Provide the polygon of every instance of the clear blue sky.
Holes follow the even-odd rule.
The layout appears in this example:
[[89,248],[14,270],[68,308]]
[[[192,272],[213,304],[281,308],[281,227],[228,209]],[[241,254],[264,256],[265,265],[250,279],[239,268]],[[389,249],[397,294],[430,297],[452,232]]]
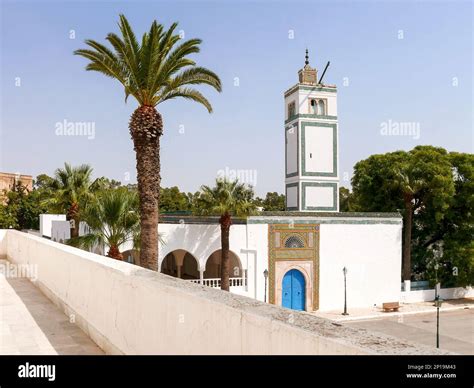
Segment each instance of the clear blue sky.
[[[84,47],[83,41],[87,38],[103,41],[108,32],[117,32],[118,13],[125,13],[140,36],[155,18],[166,26],[176,20],[187,38],[198,37],[203,40],[201,53],[195,56],[196,61],[218,73],[223,81],[223,94],[202,88],[212,102],[215,112],[210,116],[203,107],[185,100],[175,100],[157,106],[164,117],[165,132],[162,141],[162,182],[164,186],[178,185],[184,191],[196,191],[201,184],[211,184],[220,169],[257,170],[256,193],[284,190],[283,92],[297,82],[297,71],[304,65],[304,48],[309,47],[311,64],[321,69],[329,59],[331,64],[324,81],[337,85],[340,140],[340,166],[341,184],[348,186],[354,164],[372,154],[411,148],[419,144],[431,144],[462,152],[473,152],[473,87],[472,83],[473,47],[472,2],[299,2],[291,1],[163,2],[53,1],[2,1],[1,32],[1,99],[0,170],[35,175],[42,173],[51,174],[65,162],[92,164],[96,176],[104,175],[124,182],[128,172],[131,182],[135,182],[135,158],[128,130],[129,116],[137,105],[132,98],[125,105],[123,91],[118,83],[97,73],[84,71],[85,60],[72,54],[73,50]],[[57,136],[55,124],[64,120],[95,122],[95,138]],[[419,122],[421,137],[380,136],[381,122]],[[239,77],[240,85],[234,86],[234,77]],[[70,30],[75,30],[75,39],[70,39]],[[294,39],[289,39],[289,30],[294,30]],[[21,78],[21,86],[16,86],[17,77]],[[345,76],[350,84],[344,86]]]

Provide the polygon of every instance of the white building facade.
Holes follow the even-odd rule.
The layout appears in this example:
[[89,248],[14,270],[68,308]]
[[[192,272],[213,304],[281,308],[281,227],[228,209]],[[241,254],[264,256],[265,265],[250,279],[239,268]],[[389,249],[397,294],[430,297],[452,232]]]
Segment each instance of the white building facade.
[[[262,216],[249,217],[246,221],[238,220],[232,225],[230,235],[231,265],[231,292],[279,305],[284,305],[284,292],[292,292],[292,286],[286,291],[283,283],[286,274],[293,270],[301,272],[304,282],[301,298],[303,304],[295,307],[308,311],[322,310],[328,311],[342,308],[344,303],[344,284],[343,267],[347,268],[347,282],[348,306],[353,307],[372,307],[390,301],[400,301],[401,244],[402,220],[398,214],[313,213],[281,212]],[[161,272],[212,287],[220,287],[220,228],[217,218],[207,218],[164,216],[158,228],[162,239],[159,251],[159,267]]]

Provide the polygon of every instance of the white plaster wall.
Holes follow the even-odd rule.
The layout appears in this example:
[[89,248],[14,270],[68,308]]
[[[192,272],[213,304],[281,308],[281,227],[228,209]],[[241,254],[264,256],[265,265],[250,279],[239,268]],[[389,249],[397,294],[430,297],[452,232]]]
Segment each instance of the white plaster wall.
[[320,126],[305,126],[305,155],[304,155],[307,172],[320,172],[333,173],[333,128]]
[[[51,223],[51,234],[50,236],[53,241],[58,241],[62,240],[64,242],[70,238],[70,225],[69,221],[52,220]],[[89,228],[86,222],[81,221],[79,225],[79,237],[89,233]]]
[[70,238],[70,225],[69,221],[59,221],[53,220],[51,223],[51,240],[58,242],[62,241],[63,243]]
[[298,205],[298,187],[296,186],[291,186],[286,189],[286,196],[287,194],[286,203],[287,207],[291,208],[292,207],[297,207]]
[[380,305],[384,302],[391,302],[400,301],[401,245],[401,224],[374,224],[370,225],[344,224],[320,224],[320,310],[325,311],[343,309],[344,303],[344,286],[343,267],[348,268],[347,281],[347,301],[349,310],[353,307],[370,307],[374,305]]
[[41,214],[40,217],[40,232],[42,236],[45,236],[51,238],[52,236],[52,221],[66,221],[66,215],[62,214]]
[[334,207],[334,188],[332,187],[306,186],[305,189],[306,193],[305,197],[305,201],[306,207]]
[[[327,321],[305,313],[293,312],[194,284],[146,270],[133,265],[93,254],[18,231],[8,231],[0,234],[0,238],[8,241],[0,243],[0,255],[7,255],[11,263],[35,265],[38,269],[35,284],[61,309],[67,314],[74,314],[78,325],[107,353],[123,354],[367,354],[385,351],[380,344],[386,341],[386,352],[392,352],[393,339],[388,341],[382,337],[372,337],[378,351],[359,340],[370,337],[366,332],[362,338],[355,329],[334,327]],[[398,343],[396,348],[413,353],[419,350],[411,345],[404,347]],[[293,314],[295,323],[289,323],[285,314]],[[257,236],[262,232],[257,225],[252,232]],[[333,335],[330,339],[321,333],[330,330]]]
[[286,130],[286,139],[287,137],[286,146],[286,162],[287,164],[286,169],[286,173],[289,174],[297,172],[298,168],[297,152],[298,138],[298,131],[296,126]]
[[[56,242],[66,243],[67,240],[71,238],[69,221],[54,221],[54,219],[51,223],[52,226],[51,239]],[[79,237],[89,233],[89,228],[86,222],[81,221],[79,225]],[[90,251],[100,254],[104,254],[108,248],[107,246],[100,246],[96,244]],[[131,247],[129,249],[133,248],[133,244],[129,243]],[[122,251],[125,251],[126,249],[121,248]]]
[[[246,248],[248,252],[247,256],[248,260],[248,292],[247,296],[251,297],[260,301],[264,301],[265,291],[264,271],[268,269],[268,224],[248,224],[248,247]],[[266,296],[268,300],[268,283]]]
[[[321,224],[320,245],[320,311],[329,311],[343,307],[343,280],[342,269],[345,265],[349,269],[348,278],[348,307],[369,307],[389,301],[400,301],[401,244],[401,223],[393,225],[377,224],[340,224]],[[263,273],[268,267],[268,224],[251,223],[247,225],[232,225],[230,236],[230,249],[240,257],[243,268],[247,270],[248,288],[241,294],[263,301],[265,296],[265,280]],[[220,249],[220,225],[160,224],[158,230],[165,242],[160,248],[159,257],[161,261],[168,253],[177,249],[184,249],[194,255],[199,261],[201,268],[205,269],[205,262],[212,253]],[[268,299],[268,281],[267,283],[267,301]]]

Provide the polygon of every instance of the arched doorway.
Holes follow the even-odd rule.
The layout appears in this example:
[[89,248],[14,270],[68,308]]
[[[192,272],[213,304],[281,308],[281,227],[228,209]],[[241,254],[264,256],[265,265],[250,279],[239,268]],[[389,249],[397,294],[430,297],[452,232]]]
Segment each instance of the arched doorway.
[[178,249],[167,254],[163,260],[161,266],[161,273],[171,276],[176,277],[187,280],[199,279],[200,277],[198,263],[192,254],[184,250]]
[[[222,250],[217,250],[210,255],[207,260],[203,277],[203,284],[213,287],[220,287],[221,272],[222,254]],[[242,267],[240,259],[234,252],[230,251],[229,254],[230,263],[229,268],[230,287],[242,286],[246,286],[245,273]]]
[[282,281],[282,306],[288,308],[296,310],[305,311],[305,298],[306,284],[304,276],[301,272],[295,269],[292,269],[286,273]]

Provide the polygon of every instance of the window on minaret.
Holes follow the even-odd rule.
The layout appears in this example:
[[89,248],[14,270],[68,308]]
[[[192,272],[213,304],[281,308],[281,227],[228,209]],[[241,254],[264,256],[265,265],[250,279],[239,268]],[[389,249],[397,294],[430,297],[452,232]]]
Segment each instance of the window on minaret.
[[319,100],[317,106],[317,114],[320,115],[325,115],[325,104],[324,100]]
[[313,99],[310,102],[310,113],[313,114],[318,114],[317,112],[317,108],[318,104],[317,100]]
[[296,112],[296,106],[294,101],[288,105],[288,118],[295,116]]

